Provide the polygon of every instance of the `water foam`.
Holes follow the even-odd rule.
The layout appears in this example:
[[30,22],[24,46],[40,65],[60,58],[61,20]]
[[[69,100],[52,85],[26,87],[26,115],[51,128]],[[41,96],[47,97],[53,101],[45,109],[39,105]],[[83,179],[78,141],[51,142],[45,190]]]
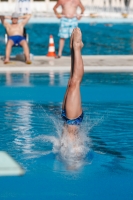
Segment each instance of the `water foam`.
[[44,108],[40,105],[40,107],[43,111],[45,116],[44,115],[44,119],[46,119],[51,122],[52,122],[52,126],[54,127],[54,132],[50,135],[40,135],[33,139],[38,140],[44,143],[45,144],[51,143],[52,145],[52,149],[45,154],[47,154],[52,153],[56,155],[57,159],[64,163],[69,169],[75,169],[79,168],[85,164],[90,164],[92,161],[91,147],[92,145],[91,140],[89,136],[89,134],[91,130],[95,126],[103,121],[103,115],[100,119],[98,115],[98,119],[91,119],[87,117],[89,116],[85,116],[83,122],[80,127],[78,127],[76,132],[75,132],[73,136],[68,131],[64,125],[64,123],[58,113],[56,113],[56,117],[47,113]]
[[89,125],[87,121],[84,122],[81,127],[77,128],[77,130],[74,134],[73,137],[71,137],[63,123],[60,117],[58,119],[52,116],[47,117],[51,120],[52,120],[53,125],[55,128],[55,136],[41,135],[33,139],[36,140],[40,140],[45,143],[49,143],[49,141],[52,145],[52,149],[51,152],[49,150],[49,154],[50,153],[54,153],[61,162],[65,163],[69,169],[76,169],[80,167],[84,164],[86,163],[90,163],[90,160],[87,160],[86,157],[90,150],[91,142],[91,141],[88,135],[88,131],[90,126],[87,125]]

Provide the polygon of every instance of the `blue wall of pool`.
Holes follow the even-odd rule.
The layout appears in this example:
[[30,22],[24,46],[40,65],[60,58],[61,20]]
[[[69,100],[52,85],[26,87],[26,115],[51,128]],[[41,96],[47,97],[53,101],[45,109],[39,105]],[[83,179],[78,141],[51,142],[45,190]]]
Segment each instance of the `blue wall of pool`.
[[[98,23],[100,24],[92,23],[82,23],[78,25],[81,29],[83,34],[84,49],[83,47],[82,54],[85,55],[132,55],[133,53],[133,24],[131,23],[116,23],[118,24],[112,23],[109,24],[105,23]],[[37,55],[46,55],[48,50],[49,35],[52,34],[54,37],[56,52],[58,51],[58,44],[59,38],[58,36],[59,24],[55,23],[56,24],[50,24],[34,23],[32,24],[28,24],[27,27],[27,33],[29,34],[30,40],[29,45],[30,43],[30,49],[32,54]],[[4,27],[0,24],[0,55],[4,55],[5,49],[4,37],[5,31]],[[65,45],[65,47],[63,53],[64,56],[69,56],[70,54],[69,43],[69,39],[67,39]],[[23,52],[21,48],[14,48],[12,53],[13,55],[19,52]]]

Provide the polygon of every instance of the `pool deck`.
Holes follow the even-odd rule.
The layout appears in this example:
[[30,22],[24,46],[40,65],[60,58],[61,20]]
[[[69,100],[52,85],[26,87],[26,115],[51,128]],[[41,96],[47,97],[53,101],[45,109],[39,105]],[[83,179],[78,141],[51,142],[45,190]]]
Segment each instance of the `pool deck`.
[[[2,60],[0,58],[0,73],[13,72],[22,73],[27,71],[36,73],[39,72],[52,72],[50,71],[57,72],[69,72],[70,70],[70,66],[71,62],[70,57],[62,57],[59,59],[52,58],[44,56],[34,56],[34,57],[33,61],[31,65],[26,65],[24,62],[16,60],[15,58],[11,58],[11,63],[7,65],[4,65]],[[84,64],[86,73],[87,72],[133,72],[133,57],[132,55],[128,56],[117,56],[113,55],[115,56],[83,56]]]

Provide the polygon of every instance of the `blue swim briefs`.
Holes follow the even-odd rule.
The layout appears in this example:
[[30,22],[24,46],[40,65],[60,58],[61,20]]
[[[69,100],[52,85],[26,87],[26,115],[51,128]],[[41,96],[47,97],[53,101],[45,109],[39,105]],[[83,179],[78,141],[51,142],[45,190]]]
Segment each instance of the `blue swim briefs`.
[[11,40],[15,43],[13,44],[17,46],[21,44],[20,43],[22,40],[26,40],[26,38],[22,36],[18,35],[14,35],[16,36],[10,36],[9,35],[8,40]]
[[74,119],[68,119],[66,115],[66,111],[64,110],[62,110],[62,114],[61,115],[63,119],[66,123],[66,124],[71,125],[80,125],[83,119],[83,111],[82,113],[78,118]]
[[61,17],[59,32],[58,36],[61,38],[64,38],[65,39],[70,37],[74,28],[78,27],[78,21],[76,17],[72,18],[67,18],[63,17],[62,19]]

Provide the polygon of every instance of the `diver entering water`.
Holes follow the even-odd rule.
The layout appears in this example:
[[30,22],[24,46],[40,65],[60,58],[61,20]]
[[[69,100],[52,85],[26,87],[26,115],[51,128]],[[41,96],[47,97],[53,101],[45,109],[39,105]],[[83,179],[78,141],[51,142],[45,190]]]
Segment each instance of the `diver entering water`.
[[83,46],[82,40],[82,36],[81,32],[79,28],[75,28],[72,33],[70,42],[71,54],[71,72],[70,77],[68,83],[67,89],[65,94],[63,103],[62,108],[62,118],[64,119],[65,123],[65,129],[66,127],[69,135],[70,133],[70,137],[74,137],[73,136],[77,130],[77,126],[80,125],[83,119],[83,114],[81,102],[80,87],[80,83],[82,79],[84,72],[84,67],[82,58],[81,54],[81,50]]

